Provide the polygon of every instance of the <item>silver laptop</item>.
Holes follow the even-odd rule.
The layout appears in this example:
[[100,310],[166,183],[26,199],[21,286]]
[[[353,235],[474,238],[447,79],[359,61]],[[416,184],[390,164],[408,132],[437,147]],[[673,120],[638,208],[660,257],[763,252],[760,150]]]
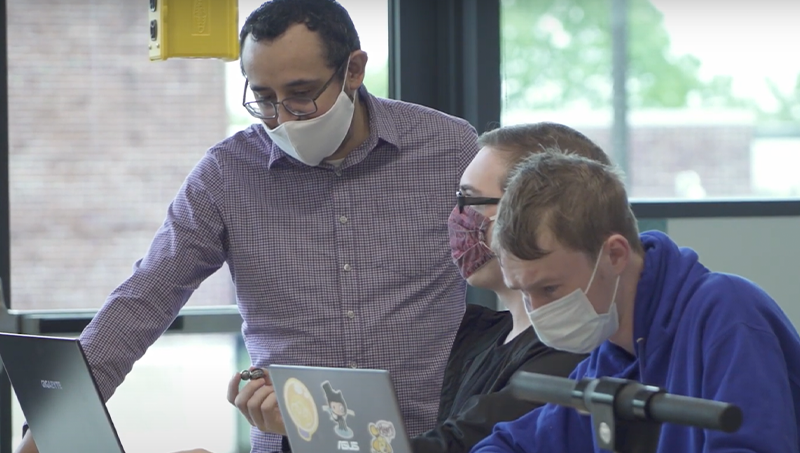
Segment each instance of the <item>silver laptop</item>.
[[124,453],[120,440],[91,373],[83,351],[77,339],[36,336],[0,333],[0,356],[40,453],[60,453],[71,452],[94,453]]
[[393,386],[388,371],[380,370],[271,365],[268,370],[276,391],[280,410],[286,427],[288,439],[293,453],[329,453],[341,451],[353,451],[383,453],[411,453],[411,448]]

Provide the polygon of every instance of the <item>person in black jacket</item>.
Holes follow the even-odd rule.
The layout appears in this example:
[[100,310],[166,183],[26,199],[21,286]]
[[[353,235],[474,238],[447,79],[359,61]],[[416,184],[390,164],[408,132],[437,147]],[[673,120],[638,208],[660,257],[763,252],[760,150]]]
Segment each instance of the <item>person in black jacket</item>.
[[496,423],[515,419],[533,410],[538,405],[513,398],[508,387],[511,376],[520,370],[566,377],[585,356],[553,350],[539,341],[526,313],[520,292],[506,288],[498,261],[489,247],[493,220],[499,199],[503,195],[510,170],[527,156],[555,146],[605,164],[610,163],[606,154],[584,135],[566,126],[554,123],[536,123],[504,127],[490,131],[479,137],[480,150],[462,176],[455,206],[449,220],[450,240],[453,258],[462,275],[470,285],[492,291],[506,311],[497,311],[477,305],[469,305],[452,347],[444,378],[436,428],[411,439],[414,453],[465,453],[490,433]]
[[[599,147],[582,134],[566,126],[554,123],[537,123],[504,127],[482,134],[478,142],[481,149],[462,175],[456,199],[456,206],[448,219],[452,256],[462,275],[470,285],[492,291],[505,310],[499,311],[476,305],[468,305],[452,347],[441,390],[437,424],[432,430],[410,439],[414,453],[465,453],[490,433],[496,423],[513,420],[531,411],[539,405],[517,399],[511,395],[508,383],[513,374],[520,370],[566,377],[585,356],[554,350],[539,341],[527,316],[520,292],[506,288],[498,261],[489,248],[493,217],[512,168],[531,154],[555,147],[607,164],[610,160]],[[253,407],[265,407],[262,401],[245,401]],[[289,451],[289,444],[284,437],[283,450]],[[182,453],[208,453],[204,450],[193,450]],[[279,413],[264,415],[280,419]],[[247,395],[247,385],[238,395]],[[271,385],[267,374],[263,378]],[[274,403],[272,411],[279,411]]]

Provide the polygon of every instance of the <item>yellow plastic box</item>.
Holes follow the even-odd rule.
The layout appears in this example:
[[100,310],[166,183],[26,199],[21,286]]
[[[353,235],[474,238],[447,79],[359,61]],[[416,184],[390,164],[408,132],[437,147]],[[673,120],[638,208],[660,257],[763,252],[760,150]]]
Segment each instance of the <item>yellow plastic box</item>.
[[150,29],[149,52],[150,60],[166,60],[170,58],[193,58],[220,59],[226,61],[233,61],[239,59],[238,28],[238,0],[149,0],[149,23]]

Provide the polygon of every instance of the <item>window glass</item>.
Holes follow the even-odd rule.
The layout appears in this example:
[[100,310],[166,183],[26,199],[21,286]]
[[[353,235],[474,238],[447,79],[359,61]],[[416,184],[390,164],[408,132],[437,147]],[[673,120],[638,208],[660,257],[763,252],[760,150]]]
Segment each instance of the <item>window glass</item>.
[[[800,32],[795,19],[800,16],[800,3],[777,0],[726,3],[723,10],[714,2],[677,2],[669,0],[601,0],[555,0],[543,1],[503,0],[502,9],[503,124],[543,121],[559,121],[583,132],[600,144],[626,172],[629,191],[633,198],[675,200],[773,198],[800,197],[800,179],[793,169],[800,167],[800,59],[796,58]],[[617,135],[613,126],[612,56],[613,52],[612,17],[627,17],[627,132]],[[627,147],[615,146],[615,137],[626,137]],[[627,8],[615,10],[615,4],[627,4]]]
[[[237,62],[225,63],[213,60],[170,60],[152,63],[147,55],[148,12],[141,2],[94,0],[49,1],[43,0],[8,0],[7,5],[9,88],[11,276],[11,308],[44,310],[98,308],[110,292],[130,274],[134,262],[144,255],[183,179],[210,146],[253,122],[240,105],[244,81]],[[348,8],[361,35],[362,46],[370,55],[366,85],[373,94],[385,96],[388,90],[388,0],[364,2],[351,0],[341,2]],[[188,305],[226,305],[234,302],[229,272],[225,267],[203,283]],[[240,24],[262,1],[239,0]]]

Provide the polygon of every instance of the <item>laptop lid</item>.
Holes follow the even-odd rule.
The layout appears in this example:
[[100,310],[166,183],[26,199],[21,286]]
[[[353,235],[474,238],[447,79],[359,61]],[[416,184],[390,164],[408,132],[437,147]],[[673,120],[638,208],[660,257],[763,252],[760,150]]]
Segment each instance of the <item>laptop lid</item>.
[[275,388],[279,405],[293,453],[313,453],[343,451],[353,451],[385,453],[412,453],[394,389],[388,371],[380,370],[271,365],[268,369]]
[[35,440],[40,453],[80,452],[85,453],[124,453],[123,449],[106,407],[97,388],[84,354],[77,339],[60,338],[0,333],[0,357]]

